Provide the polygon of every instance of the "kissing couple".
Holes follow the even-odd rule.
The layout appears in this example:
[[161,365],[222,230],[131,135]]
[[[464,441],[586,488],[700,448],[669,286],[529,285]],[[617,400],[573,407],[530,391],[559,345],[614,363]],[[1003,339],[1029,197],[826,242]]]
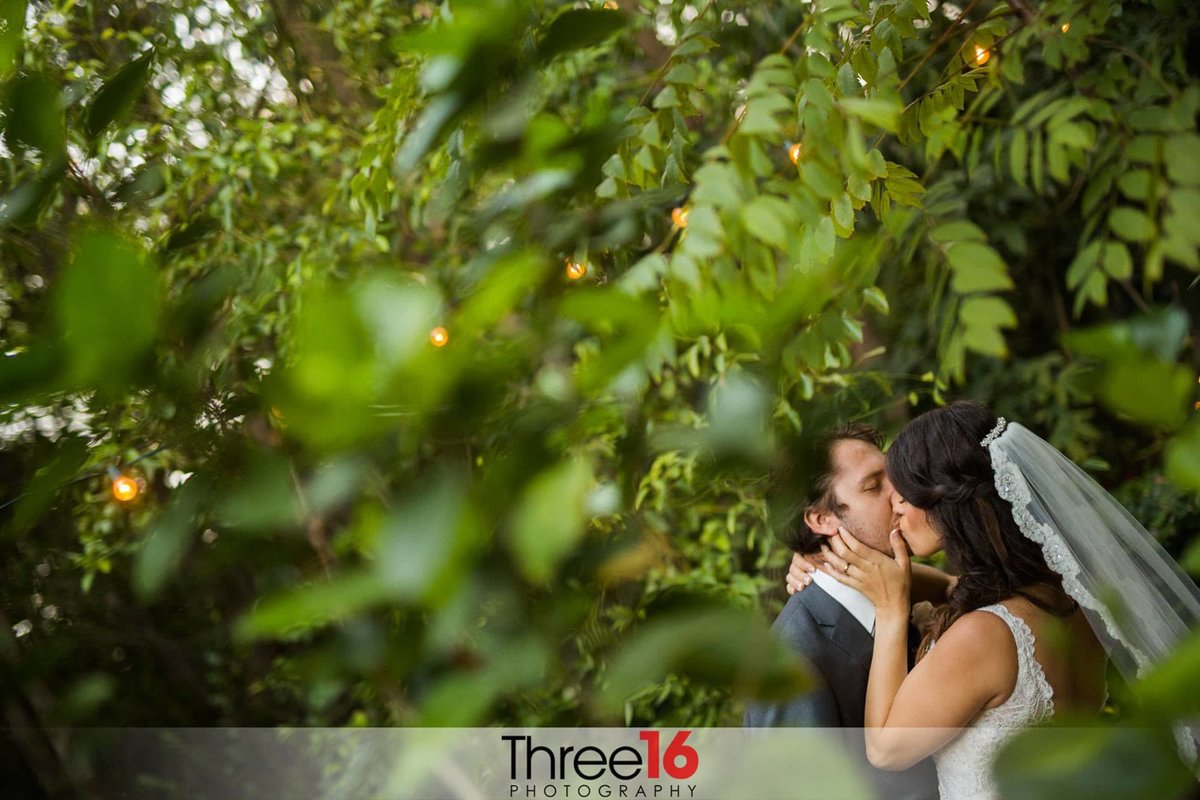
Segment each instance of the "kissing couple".
[[[999,796],[990,768],[1003,744],[1019,730],[1067,712],[1096,716],[1106,701],[1106,663],[1111,660],[1123,678],[1132,681],[1146,674],[1200,625],[1200,590],[1154,539],[1114,498],[1058,450],[1018,423],[1000,420],[981,403],[960,401],[915,417],[898,435],[885,456],[877,432],[865,425],[851,425],[829,435],[816,455],[823,461],[793,522],[794,555],[787,581],[792,596],[774,624],[776,633],[805,656],[821,679],[817,689],[782,703],[749,705],[744,724],[862,728],[875,785],[887,796],[982,800]],[[1174,733],[1182,755],[1194,761],[1198,727],[1180,724]],[[910,555],[927,557],[944,550],[951,575],[910,561]],[[918,635],[911,621],[914,603],[931,602]],[[902,783],[878,770],[901,771]],[[936,787],[928,759],[936,765]]]

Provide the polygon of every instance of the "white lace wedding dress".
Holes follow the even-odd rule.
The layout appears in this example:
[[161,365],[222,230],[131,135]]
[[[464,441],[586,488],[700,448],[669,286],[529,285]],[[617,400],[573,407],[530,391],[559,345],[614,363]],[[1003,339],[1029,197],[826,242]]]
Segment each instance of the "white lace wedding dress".
[[1008,626],[1015,640],[1018,658],[1018,672],[1015,686],[1010,697],[1002,705],[983,711],[962,733],[933,756],[936,763],[941,800],[992,800],[999,797],[990,768],[1003,744],[1023,727],[1038,724],[1054,713],[1053,691],[1040,664],[1035,660],[1035,639],[1028,625],[1001,604],[995,604],[978,609],[998,615]]

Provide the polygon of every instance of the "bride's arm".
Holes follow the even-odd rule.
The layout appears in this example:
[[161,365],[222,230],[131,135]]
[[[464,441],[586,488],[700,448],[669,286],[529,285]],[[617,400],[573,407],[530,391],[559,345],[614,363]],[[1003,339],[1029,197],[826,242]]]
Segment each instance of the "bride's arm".
[[[911,564],[911,601],[913,605],[922,602],[927,602],[937,605],[945,603],[956,582],[957,578],[931,566],[920,564]],[[794,553],[785,580],[786,589],[789,595],[802,590],[811,584],[811,574],[822,562],[820,555]]]
[[972,612],[957,620],[940,638],[936,647],[919,662],[911,673],[907,673],[907,619],[892,613],[877,616],[874,653],[868,683],[864,724],[868,759],[876,767],[892,770],[905,769],[934,753],[958,735],[985,707],[1008,691],[1015,682],[1016,649],[1004,621],[986,612]]
[[835,537],[822,569],[832,577],[863,592],[876,608],[875,642],[867,692],[864,723],[868,758],[874,766],[895,770],[905,769],[940,749],[992,701],[1011,688],[1015,680],[1016,650],[1004,621],[986,612],[973,612],[960,618],[942,635],[936,647],[909,674],[907,670],[907,642],[909,615],[909,557],[904,540],[895,532],[892,538],[894,558],[864,546],[843,530],[841,538]]

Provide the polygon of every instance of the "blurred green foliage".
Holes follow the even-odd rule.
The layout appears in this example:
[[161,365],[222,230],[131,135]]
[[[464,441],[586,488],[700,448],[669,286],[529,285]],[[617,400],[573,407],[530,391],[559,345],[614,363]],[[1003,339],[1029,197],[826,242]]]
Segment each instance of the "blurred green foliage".
[[[0,657],[10,723],[405,725],[736,724],[744,697],[785,695],[808,680],[767,635],[788,553],[776,537],[798,485],[771,486],[772,474],[804,474],[809,438],[832,419],[871,419],[889,428],[952,394],[973,396],[1042,433],[1113,488],[1193,571],[1199,562],[1200,418],[1196,414],[1200,189],[1196,44],[1200,9],[1170,0],[927,3],[923,0],[570,4],[531,0],[429,2],[146,0],[110,5],[0,0],[0,280],[0,504],[4,504]],[[16,743],[44,787],[78,779],[33,732]],[[1158,745],[1109,735],[1070,756],[1081,764]],[[125,505],[110,496],[110,466],[141,480],[140,497]],[[1145,771],[1146,785],[1175,787],[1174,766]],[[1054,787],[1052,763],[1035,782]]]

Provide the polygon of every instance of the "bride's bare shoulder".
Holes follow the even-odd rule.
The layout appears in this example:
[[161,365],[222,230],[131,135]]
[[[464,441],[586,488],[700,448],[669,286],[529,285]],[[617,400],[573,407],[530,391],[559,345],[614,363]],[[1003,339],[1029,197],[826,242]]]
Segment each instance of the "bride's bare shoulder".
[[930,653],[940,652],[939,659],[953,658],[982,663],[1003,665],[999,670],[1006,674],[1009,661],[1015,664],[1016,644],[1005,621],[989,611],[976,610],[967,613],[955,620],[938,639],[936,646]]
[[978,610],[966,613],[951,624],[939,640],[939,648],[944,643],[959,643],[963,646],[970,646],[974,644],[986,643],[988,647],[993,647],[997,641],[1013,641],[1008,625],[1001,617],[988,611]]

